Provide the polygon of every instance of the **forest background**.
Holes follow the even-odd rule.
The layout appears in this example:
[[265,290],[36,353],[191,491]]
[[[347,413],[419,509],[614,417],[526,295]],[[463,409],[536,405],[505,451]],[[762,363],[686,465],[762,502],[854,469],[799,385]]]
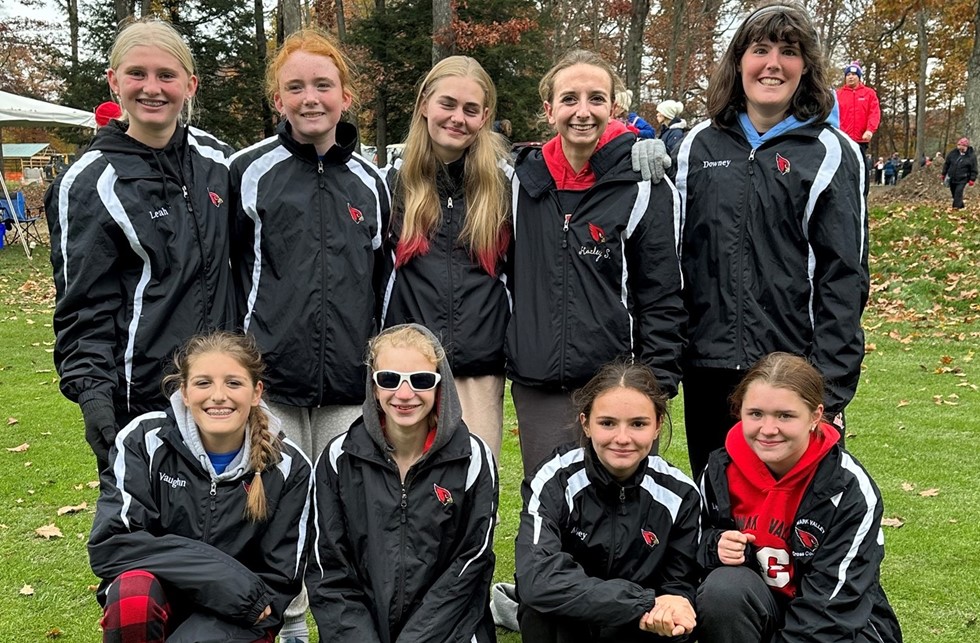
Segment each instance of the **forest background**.
[[[320,26],[340,40],[359,72],[358,106],[348,117],[357,121],[363,144],[376,145],[383,165],[386,145],[402,141],[407,132],[416,84],[435,60],[456,53],[477,57],[496,81],[499,95],[497,115],[513,122],[513,141],[544,140],[548,135],[539,117],[538,79],[563,52],[576,46],[597,50],[616,65],[635,99],[631,108],[652,123],[657,103],[667,98],[683,101],[689,125],[703,119],[705,89],[713,66],[742,16],[757,3],[727,0],[418,0],[48,0],[57,7],[57,18],[44,20],[40,0],[4,0],[9,15],[26,15],[30,18],[0,17],[0,89],[88,110],[110,98],[105,81],[106,60],[118,23],[153,12],[170,20],[185,34],[194,51],[201,81],[194,123],[239,148],[271,135],[278,118],[265,99],[263,77],[266,60],[288,33],[306,25]],[[829,59],[837,69],[854,60],[862,62],[865,83],[876,89],[882,105],[882,124],[871,144],[871,155],[919,158],[950,149],[960,136],[980,137],[980,4],[975,0],[806,0],[802,2],[816,23]],[[7,129],[2,132],[4,142],[51,142],[58,151],[69,153],[89,136],[88,131]]]

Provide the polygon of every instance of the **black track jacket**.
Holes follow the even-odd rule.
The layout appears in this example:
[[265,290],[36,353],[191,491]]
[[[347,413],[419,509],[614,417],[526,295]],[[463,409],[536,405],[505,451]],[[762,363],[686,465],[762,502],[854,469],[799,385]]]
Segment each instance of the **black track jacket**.
[[249,629],[267,605],[272,605],[272,615],[261,623],[262,629],[279,629],[284,609],[300,591],[310,503],[311,464],[299,447],[281,435],[282,461],[261,473],[270,515],[266,521],[252,524],[244,516],[248,485],[254,476],[248,468],[249,444],[248,432],[241,452],[222,474],[215,475],[189,410],[184,405],[179,391],[172,395],[170,409],[142,415],[119,432],[110,455],[110,467],[102,473],[102,488],[88,546],[91,568],[102,580],[98,599],[104,601],[106,587],[123,572],[142,569],[155,575],[174,595],[175,599],[208,617],[201,621],[211,635],[194,640],[219,640],[214,633],[228,628],[218,622],[207,624],[208,618]]
[[[899,624],[880,584],[880,565],[884,555],[884,538],[880,525],[883,509],[879,490],[860,463],[836,444],[824,457],[799,505],[791,533],[793,576],[798,584],[797,596],[787,605],[784,624],[772,643],[799,643],[851,641],[882,643],[901,643],[902,636]],[[733,519],[726,471],[732,460],[724,448],[712,453],[700,482],[703,504],[701,523],[703,529],[698,560],[709,571],[722,565],[717,554],[719,537],[723,531],[737,529]],[[746,559],[754,562],[757,556],[747,551]]]
[[771,351],[785,351],[807,357],[827,380],[826,409],[831,416],[843,410],[857,389],[864,352],[864,335],[859,323],[869,295],[868,224],[860,179],[864,171],[859,149],[845,134],[827,125],[803,125],[752,148],[739,127],[715,128],[706,120],[683,138],[678,154],[676,182],[683,210],[681,255],[689,328],[685,363],[699,368],[746,369]]
[[589,161],[597,182],[583,193],[572,213],[563,212],[558,191],[540,149],[525,149],[517,159],[513,187],[513,310],[507,334],[508,377],[521,384],[555,390],[574,390],[589,380],[600,366],[620,356],[633,356],[652,367],[663,390],[673,397],[678,389],[685,318],[676,243],[680,213],[676,190],[669,180],[656,184],[643,180],[631,169],[630,150],[635,138],[625,133],[597,149]]
[[235,324],[229,267],[228,180],[225,159],[232,149],[199,129],[180,126],[164,150],[151,149],[125,134],[126,123],[113,121],[98,132],[89,150],[56,179],[45,195],[56,297],[53,325],[56,337],[54,359],[64,396],[84,406],[90,401],[114,405],[118,421],[167,405],[160,383],[175,350],[194,334],[215,329],[233,330]]
[[494,567],[493,536],[498,500],[498,479],[491,449],[464,425],[451,371],[444,359],[438,369],[442,376],[435,408],[439,410],[436,436],[429,450],[409,470],[404,485],[384,439],[371,380],[367,378],[363,417],[345,433],[332,440],[320,456],[315,468],[313,545],[306,576],[310,604],[322,642],[397,643],[495,642],[494,623],[489,608],[489,591]]
[[[455,180],[442,169],[437,183],[443,218],[429,240],[429,251],[395,269],[395,254],[404,217],[396,213],[402,208],[394,189],[397,184],[398,169],[391,168],[386,177],[396,201],[389,234],[386,241],[387,272],[382,321],[383,327],[412,322],[424,325],[439,337],[455,376],[504,375],[504,340],[510,313],[510,298],[503,269],[503,257],[498,263],[496,276],[487,273],[459,238],[467,217],[467,204],[462,183],[462,168],[454,168],[458,175]],[[465,164],[466,155],[456,163]]]
[[547,615],[605,627],[638,623],[641,616],[652,608],[657,595],[666,594],[684,596],[694,605],[699,569],[696,560],[699,531],[698,516],[701,498],[692,480],[658,456],[649,456],[625,484],[621,484],[603,468],[590,444],[584,447],[571,443],[561,446],[522,484],[523,508],[516,544],[516,582],[521,602]]
[[296,142],[287,121],[282,122],[277,134],[232,156],[230,181],[240,195],[234,211],[232,259],[243,329],[256,337],[267,367],[264,379],[269,400],[298,407],[361,403],[364,398],[364,350],[368,339],[377,332],[383,263],[382,234],[388,223],[389,195],[377,168],[353,152],[358,135],[355,126],[341,122],[336,129],[336,143],[320,160],[313,145]]

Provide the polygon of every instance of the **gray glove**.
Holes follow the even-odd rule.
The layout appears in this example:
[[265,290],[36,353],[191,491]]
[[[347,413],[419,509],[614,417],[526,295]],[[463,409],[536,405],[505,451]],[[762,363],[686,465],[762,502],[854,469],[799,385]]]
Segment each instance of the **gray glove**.
[[659,183],[665,175],[665,170],[671,167],[672,161],[666,150],[664,143],[658,139],[639,139],[634,144],[631,151],[632,170],[640,173],[643,180],[650,180],[655,184]]

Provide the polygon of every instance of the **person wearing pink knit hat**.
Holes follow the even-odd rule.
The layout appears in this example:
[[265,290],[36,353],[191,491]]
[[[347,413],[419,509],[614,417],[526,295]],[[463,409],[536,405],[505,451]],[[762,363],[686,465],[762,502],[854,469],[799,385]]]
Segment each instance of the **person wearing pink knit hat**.
[[961,209],[965,207],[963,197],[966,185],[974,186],[978,173],[976,154],[968,138],[962,137],[957,142],[956,149],[950,152],[946,156],[942,172],[943,183],[949,186],[953,199],[952,208]]
[[97,106],[94,111],[95,120],[98,127],[103,127],[113,120],[121,118],[122,114],[122,110],[118,103],[111,101],[106,101]]

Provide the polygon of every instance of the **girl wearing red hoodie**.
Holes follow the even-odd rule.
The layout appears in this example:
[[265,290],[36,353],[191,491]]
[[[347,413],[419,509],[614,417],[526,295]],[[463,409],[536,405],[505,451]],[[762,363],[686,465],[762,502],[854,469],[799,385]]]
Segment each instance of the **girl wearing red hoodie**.
[[879,581],[884,539],[880,528],[882,505],[879,489],[861,465],[839,445],[840,433],[823,419],[823,380],[818,371],[803,358],[778,351],[765,356],[750,369],[732,396],[733,413],[742,419],[728,433],[725,448],[712,453],[702,478],[702,536],[698,560],[709,573],[697,592],[698,639],[720,643],[744,641],[802,642],[815,641],[901,642],[900,628]]
[[672,397],[677,391],[683,323],[686,317],[680,293],[681,283],[676,247],[680,208],[676,190],[668,180],[653,185],[632,168],[630,151],[635,138],[613,116],[615,91],[623,86],[612,67],[594,52],[578,50],[565,55],[540,81],[539,90],[548,122],[557,130],[557,135],[540,149],[526,149],[517,157],[513,185],[512,311],[505,348],[519,428],[525,475],[531,472],[557,445],[576,439],[575,415],[569,392],[587,383],[599,366],[617,357],[636,358],[651,366],[662,389]]

